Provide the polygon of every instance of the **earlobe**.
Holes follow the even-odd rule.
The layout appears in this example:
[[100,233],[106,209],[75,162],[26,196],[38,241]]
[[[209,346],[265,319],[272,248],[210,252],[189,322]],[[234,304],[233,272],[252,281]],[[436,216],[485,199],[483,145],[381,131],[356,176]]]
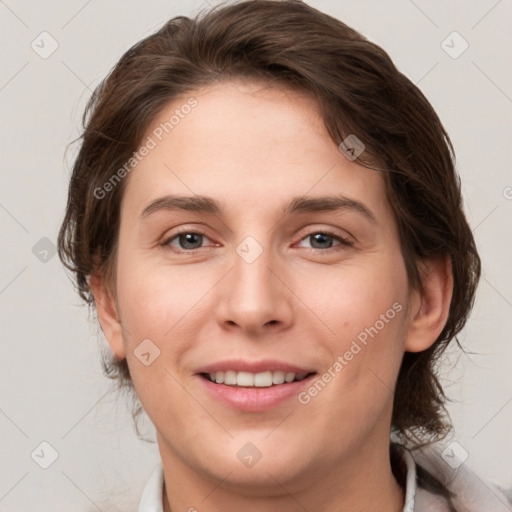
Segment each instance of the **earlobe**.
[[436,340],[442,331],[448,318],[453,290],[453,279],[451,259],[447,256],[423,263],[421,271],[422,289],[413,291],[411,295],[411,306],[409,310],[410,314],[407,338],[405,345],[405,350],[411,352],[418,352],[428,349]]
[[122,333],[122,327],[117,308],[113,294],[109,291],[103,278],[99,273],[89,275],[89,284],[93,295],[97,313],[101,328],[108,343],[113,353],[119,361],[126,357]]

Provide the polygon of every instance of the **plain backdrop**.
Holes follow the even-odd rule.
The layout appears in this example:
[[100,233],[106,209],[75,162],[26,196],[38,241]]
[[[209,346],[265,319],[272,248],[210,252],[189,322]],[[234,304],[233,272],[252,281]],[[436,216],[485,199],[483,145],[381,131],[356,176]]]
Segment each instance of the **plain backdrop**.
[[[178,14],[195,15],[206,1],[148,1],[49,0],[45,2],[8,0],[0,2],[0,53],[1,163],[0,221],[2,230],[0,288],[1,312],[0,511],[134,510],[149,474],[160,459],[156,444],[137,439],[126,400],[116,400],[100,367],[100,346],[105,342],[80,301],[54,251],[58,229],[64,212],[70,169],[76,146],[65,155],[66,146],[78,136],[83,108],[93,89],[131,45],[158,29],[167,19]],[[310,0],[309,4],[341,19],[387,50],[399,69],[421,88],[440,116],[454,143],[467,212],[483,262],[483,274],[473,314],[459,340],[474,356],[451,350],[442,369],[447,392],[455,401],[448,406],[456,429],[454,439],[468,454],[467,462],[485,478],[503,486],[512,487],[512,383],[511,374],[512,352],[512,229],[511,117],[512,109],[512,2],[508,0],[436,1],[419,0],[363,1]],[[154,440],[154,428],[145,420],[145,436]]]

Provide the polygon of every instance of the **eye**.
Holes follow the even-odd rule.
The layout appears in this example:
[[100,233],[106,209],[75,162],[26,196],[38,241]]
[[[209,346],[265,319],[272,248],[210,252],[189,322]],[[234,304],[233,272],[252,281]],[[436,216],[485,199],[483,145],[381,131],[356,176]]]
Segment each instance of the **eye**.
[[208,240],[208,238],[202,233],[191,231],[184,231],[173,236],[169,238],[164,242],[163,246],[172,246],[182,250],[182,252],[195,250],[201,248],[204,240]]
[[[340,236],[333,233],[327,232],[314,232],[303,238],[301,242],[309,239],[311,244],[311,249],[329,249],[340,245],[345,246],[353,246],[352,242]],[[338,244],[334,245],[333,244],[334,241],[338,241]]]

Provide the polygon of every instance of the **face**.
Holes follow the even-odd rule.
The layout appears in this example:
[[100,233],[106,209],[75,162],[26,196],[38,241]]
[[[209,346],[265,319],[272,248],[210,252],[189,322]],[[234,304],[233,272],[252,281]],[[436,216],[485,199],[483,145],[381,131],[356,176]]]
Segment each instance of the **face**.
[[[380,174],[351,162],[329,138],[314,102],[294,92],[251,83],[220,83],[175,101],[162,111],[147,133],[156,143],[127,178],[122,206],[117,262],[116,309],[124,329],[107,337],[116,355],[127,358],[134,384],[143,407],[156,427],[161,456],[219,481],[232,471],[228,480],[238,486],[266,484],[275,476],[290,489],[312,475],[323,473],[389,439],[393,392],[407,336],[410,294],[396,226]],[[177,110],[182,113],[167,135],[161,128]],[[196,99],[193,108],[183,108],[191,95]]]

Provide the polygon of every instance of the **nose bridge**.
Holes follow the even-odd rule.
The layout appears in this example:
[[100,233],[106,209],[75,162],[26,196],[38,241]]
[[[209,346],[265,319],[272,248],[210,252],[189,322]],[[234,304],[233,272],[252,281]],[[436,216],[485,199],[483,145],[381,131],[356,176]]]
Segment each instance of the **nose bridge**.
[[253,236],[248,236],[236,247],[233,262],[233,269],[232,296],[238,299],[239,304],[249,309],[261,308],[265,304],[269,304],[272,300],[275,290],[273,290],[275,283],[271,282],[273,278],[270,268],[274,259],[271,250],[270,244],[268,240],[261,245]]
[[228,274],[221,291],[218,313],[220,322],[224,324],[235,324],[247,330],[256,331],[267,325],[279,323],[284,325],[291,321],[292,309],[290,302],[291,298],[290,294],[275,275],[273,268],[276,264],[276,256],[272,252],[272,245],[268,237],[261,243],[252,236],[247,236],[235,249],[232,260],[232,271]]

